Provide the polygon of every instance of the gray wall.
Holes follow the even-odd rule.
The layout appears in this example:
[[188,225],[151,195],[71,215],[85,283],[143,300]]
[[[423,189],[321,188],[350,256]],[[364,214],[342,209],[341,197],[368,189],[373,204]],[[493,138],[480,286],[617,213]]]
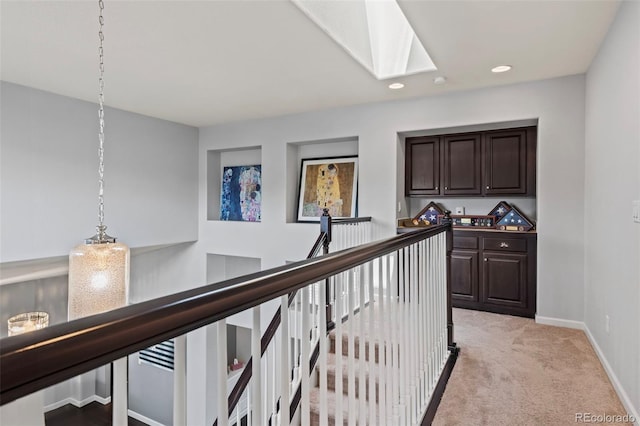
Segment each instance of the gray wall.
[[[584,75],[579,75],[547,80],[399,101],[354,106],[267,119],[200,128],[200,242],[206,252],[261,258],[263,268],[279,265],[290,259],[301,259],[317,236],[318,229],[315,224],[289,223],[298,188],[293,179],[299,172],[299,164],[290,152],[293,145],[306,141],[321,144],[332,141],[357,140],[359,160],[358,206],[360,215],[373,217],[377,239],[395,234],[397,217],[410,216],[404,194],[404,169],[399,151],[400,141],[406,134],[497,123],[526,121],[538,123],[537,205],[528,208],[536,214],[538,234],[538,316],[577,321],[584,320],[584,225],[582,213],[584,206]],[[231,223],[207,219],[207,151],[247,147],[261,146],[263,179],[262,204],[262,223]],[[557,219],[565,215],[571,215],[571,221]],[[398,202],[405,205],[403,211],[398,213]]]
[[[636,421],[640,421],[640,224],[632,222],[631,202],[640,198],[640,2],[626,1],[620,6],[617,16],[588,72],[586,80],[586,139],[585,230],[585,320],[588,331],[595,341],[605,361],[605,366],[619,379],[614,382],[628,410],[634,406]],[[610,317],[610,332],[606,331],[605,316]]]
[[43,311],[49,313],[49,325],[67,322],[68,276],[62,276],[4,285],[0,285],[0,337],[6,337],[8,334],[7,320],[13,316],[22,313],[34,311]]
[[[199,286],[204,285],[204,262],[199,262],[200,258],[197,251],[197,243],[184,243],[142,252],[131,257],[130,298],[130,303],[136,303]],[[129,356],[129,408],[137,413],[166,425],[172,424],[173,418],[173,373],[153,366],[138,363],[138,352]]]
[[138,363],[138,352],[129,356],[129,397],[128,401],[130,410],[165,425],[171,425],[173,422],[173,372],[168,371],[154,366]]
[[[65,255],[85,238],[94,234],[97,221],[97,163],[98,132],[97,105],[9,83],[2,82],[0,88],[0,229],[0,263]],[[131,247],[140,247],[197,240],[198,231],[197,154],[198,129],[107,107],[105,114],[105,220],[110,232]]]
[[[94,233],[97,222],[97,105],[13,84],[2,82],[0,88],[0,265],[0,274],[14,268],[8,262],[38,259],[44,264],[54,257],[67,255],[70,249]],[[198,240],[198,129],[107,107],[105,114],[106,126],[105,159],[105,220],[110,233],[132,247],[130,288],[130,302],[134,303],[205,284],[205,256],[199,254],[196,243],[184,243]],[[0,285],[0,333],[6,334],[6,316],[28,310],[45,310],[51,314],[51,324],[66,321],[67,276],[59,276],[23,283]],[[142,415],[167,424],[171,423],[172,390],[167,384],[172,378],[168,372],[137,365],[134,354],[130,363],[130,408]],[[46,405],[74,396],[73,387],[66,382],[47,392]],[[82,383],[104,397],[108,391],[103,375],[98,375],[96,383]],[[40,265],[36,262],[28,262],[36,270]]]

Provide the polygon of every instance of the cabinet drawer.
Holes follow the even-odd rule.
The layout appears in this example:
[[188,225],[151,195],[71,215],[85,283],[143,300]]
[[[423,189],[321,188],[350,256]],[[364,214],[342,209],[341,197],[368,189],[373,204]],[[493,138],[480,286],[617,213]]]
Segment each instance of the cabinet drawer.
[[453,248],[460,249],[478,249],[478,238],[470,236],[459,236],[453,235]]
[[483,250],[503,251],[520,252],[527,252],[527,243],[526,239],[520,238],[492,238],[485,237],[483,240]]

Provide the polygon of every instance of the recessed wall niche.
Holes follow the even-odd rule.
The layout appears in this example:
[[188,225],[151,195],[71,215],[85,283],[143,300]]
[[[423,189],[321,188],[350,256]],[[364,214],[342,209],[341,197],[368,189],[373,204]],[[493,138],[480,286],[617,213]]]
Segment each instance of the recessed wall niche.
[[296,223],[299,191],[301,166],[302,159],[323,158],[327,157],[350,156],[357,156],[359,151],[358,136],[310,141],[291,142],[287,144],[286,195],[286,223]]
[[[251,356],[251,329],[246,327],[231,325],[227,325],[227,362],[229,375],[233,375],[240,374],[244,366]],[[234,364],[234,360],[238,360],[238,364]]]
[[208,284],[214,283],[238,277],[244,275],[261,271],[261,258],[239,256],[223,255],[207,253],[206,275]]
[[207,150],[207,220],[222,220],[221,215],[221,190],[224,167],[262,165],[262,151],[260,146],[233,149]]
[[[222,281],[261,271],[261,258],[226,255],[208,253],[206,256],[206,276],[208,284],[221,283]],[[248,309],[226,318],[228,325],[240,326],[250,329],[252,328],[252,310]]]

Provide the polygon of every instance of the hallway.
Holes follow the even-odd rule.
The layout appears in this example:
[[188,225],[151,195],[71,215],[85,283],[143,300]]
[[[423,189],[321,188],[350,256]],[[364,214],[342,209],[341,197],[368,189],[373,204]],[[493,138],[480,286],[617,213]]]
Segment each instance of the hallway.
[[[459,357],[444,394],[434,421],[434,425],[559,425],[576,424],[579,414],[598,416],[622,416],[626,413],[611,384],[597,356],[583,331],[537,324],[531,319],[454,308],[455,340],[461,349]],[[599,424],[624,424],[619,421]]]

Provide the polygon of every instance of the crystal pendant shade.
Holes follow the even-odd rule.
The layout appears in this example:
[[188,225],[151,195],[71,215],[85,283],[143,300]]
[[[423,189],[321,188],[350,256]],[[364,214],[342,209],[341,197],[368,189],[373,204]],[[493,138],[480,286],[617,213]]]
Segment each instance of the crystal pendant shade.
[[108,242],[101,243],[91,243],[78,245],[70,252],[69,261],[69,273],[68,316],[70,320],[104,312],[121,307],[128,303],[130,250],[124,243]]

